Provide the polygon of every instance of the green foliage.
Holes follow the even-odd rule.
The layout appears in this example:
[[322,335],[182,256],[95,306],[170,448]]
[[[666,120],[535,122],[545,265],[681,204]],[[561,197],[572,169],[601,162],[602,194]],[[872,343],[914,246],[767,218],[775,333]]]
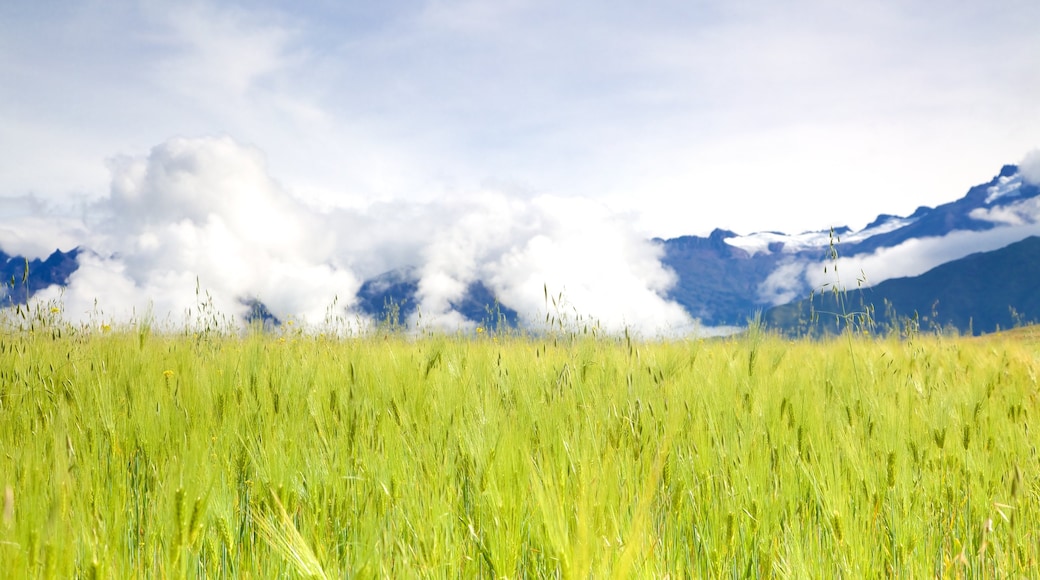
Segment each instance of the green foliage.
[[538,338],[515,333],[410,337],[381,328],[367,337],[336,338],[299,332],[164,332],[147,322],[105,331],[67,328],[48,307],[6,324],[0,338],[0,482],[5,491],[0,536],[0,561],[10,577],[785,577],[1026,577],[1040,564],[1040,460],[1030,426],[1040,410],[1035,392],[1040,366],[1033,344],[917,336],[913,340],[852,338],[838,342],[784,341],[755,324],[747,336],[723,340],[654,342],[557,331]]

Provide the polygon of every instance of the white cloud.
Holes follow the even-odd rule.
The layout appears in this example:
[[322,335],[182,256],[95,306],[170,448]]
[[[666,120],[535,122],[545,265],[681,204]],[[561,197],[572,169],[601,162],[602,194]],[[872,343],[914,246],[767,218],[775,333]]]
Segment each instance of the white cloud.
[[522,312],[545,312],[544,288],[552,295],[562,295],[565,302],[554,315],[582,316],[597,322],[607,331],[617,332],[627,327],[642,333],[665,332],[689,332],[692,322],[683,309],[662,297],[675,281],[674,274],[660,265],[661,250],[641,237],[625,222],[599,204],[582,200],[542,197],[532,203],[542,227],[537,234],[529,236],[522,244],[515,244],[490,264],[490,283],[506,304]]
[[303,56],[293,54],[290,47],[295,37],[294,31],[268,14],[266,18],[259,18],[250,11],[228,7],[222,8],[201,3],[171,11],[163,7],[148,17],[157,24],[159,31],[152,42],[168,50],[158,63],[153,74],[157,84],[190,97],[202,99],[212,106],[221,101],[230,109],[243,104],[250,92],[263,88],[265,82],[277,85],[280,76]]
[[989,208],[978,208],[970,212],[969,216],[974,219],[991,222],[1000,226],[1005,225],[1018,226],[1034,224],[1040,221],[1040,198],[1035,197],[1000,206]]
[[179,323],[199,310],[198,290],[205,291],[218,313],[243,315],[241,299],[258,298],[280,319],[293,317],[312,324],[324,322],[334,302],[340,316],[348,313],[362,279],[395,268],[412,267],[419,277],[418,300],[425,324],[448,329],[472,327],[453,307],[473,282],[483,281],[505,306],[519,311],[526,322],[541,321],[546,312],[543,288],[563,296],[567,304],[552,314],[582,319],[612,332],[627,328],[645,334],[692,331],[692,321],[682,308],[663,297],[675,279],[660,263],[661,250],[632,229],[627,219],[590,200],[544,196],[527,198],[486,191],[432,204],[374,203],[364,208],[319,210],[300,202],[270,177],[261,151],[223,138],[172,139],[152,149],[146,157],[125,157],[113,160],[111,195],[94,205],[83,236],[93,252],[85,252],[63,295],[56,287],[41,295],[41,299],[63,298],[69,316],[88,319],[99,315],[121,321],[150,311],[158,320]]
[[1040,185],[1040,149],[1035,149],[1028,153],[1019,164],[1019,172],[1025,180],[1035,185]]
[[336,254],[338,263],[348,264],[367,278],[395,268],[414,267],[419,280],[419,298],[423,323],[451,328],[472,326],[453,311],[450,305],[460,299],[471,283],[481,280],[495,293],[503,305],[517,310],[528,322],[545,319],[544,286],[555,294],[563,292],[572,316],[574,312],[614,330],[627,326],[649,333],[688,330],[692,322],[679,306],[661,298],[674,281],[671,273],[660,265],[660,251],[631,226],[631,216],[613,214],[604,204],[588,199],[551,196],[513,195],[489,189],[435,202],[416,204],[379,202],[361,208],[333,210],[329,216],[339,231],[352,233],[338,237]]
[[[449,216],[423,249],[418,298],[424,322],[448,327],[472,325],[461,321],[450,305],[461,298],[470,284],[480,279],[494,292],[502,304],[519,312],[529,324],[543,321],[548,306],[553,316],[565,316],[573,323],[579,317],[612,333],[626,328],[643,333],[691,331],[693,322],[680,306],[662,297],[674,282],[674,275],[660,264],[660,250],[635,232],[628,223],[597,202],[581,199],[540,196],[533,199],[511,198],[500,193],[485,193],[463,202],[452,203],[438,212]],[[555,308],[545,303],[545,290],[566,301]]]
[[793,261],[780,264],[756,290],[758,300],[773,306],[790,302],[798,299],[805,298],[806,276],[807,264],[803,261]]
[[[139,313],[151,304],[156,316],[177,318],[198,305],[196,287],[210,292],[217,310],[230,316],[244,312],[240,299],[259,298],[280,318],[294,316],[311,323],[321,322],[336,297],[353,297],[361,283],[350,270],[333,266],[328,260],[335,244],[325,219],[290,196],[267,175],[262,153],[225,138],[174,139],[154,148],[146,158],[122,158],[113,163],[112,194],[95,206],[98,218],[87,243],[98,255],[81,256],[82,269],[73,275],[64,296],[74,317],[91,313],[95,298],[105,312],[124,319],[131,309]],[[100,282],[109,276],[113,282],[107,287]]]

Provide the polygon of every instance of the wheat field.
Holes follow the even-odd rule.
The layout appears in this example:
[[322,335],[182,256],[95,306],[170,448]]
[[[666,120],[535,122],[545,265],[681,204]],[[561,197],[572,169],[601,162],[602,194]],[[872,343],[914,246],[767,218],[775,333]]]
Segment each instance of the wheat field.
[[4,489],[0,560],[8,577],[163,578],[386,577],[605,578],[1011,577],[1031,574],[1040,559],[1040,463],[1032,424],[1038,413],[1040,350],[1020,335],[974,339],[937,336],[852,337],[828,341],[786,340],[757,329],[729,339],[641,340],[560,332],[410,335],[386,330],[339,338],[304,332],[161,332],[141,323],[120,328],[75,328],[52,319],[7,324],[0,340],[0,484]]

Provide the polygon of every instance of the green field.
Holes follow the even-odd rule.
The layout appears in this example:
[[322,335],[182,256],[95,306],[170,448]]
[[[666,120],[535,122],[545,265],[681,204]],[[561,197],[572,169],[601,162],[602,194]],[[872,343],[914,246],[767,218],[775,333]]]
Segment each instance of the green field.
[[1013,577],[1033,574],[1040,563],[1040,464],[1037,427],[1040,348],[1018,335],[981,340],[932,336],[791,341],[756,332],[732,339],[648,341],[566,334],[445,336],[371,332],[360,338],[334,338],[290,332],[245,334],[153,332],[145,324],[101,332],[42,323],[29,330],[9,324],[0,336],[0,480],[4,492],[0,557],[6,577],[446,577],[737,577]]

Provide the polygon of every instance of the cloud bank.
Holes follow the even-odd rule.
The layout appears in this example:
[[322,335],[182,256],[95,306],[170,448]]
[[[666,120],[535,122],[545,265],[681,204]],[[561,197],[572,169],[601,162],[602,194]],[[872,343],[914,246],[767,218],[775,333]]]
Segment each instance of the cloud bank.
[[350,208],[317,208],[307,204],[270,176],[263,152],[225,137],[174,138],[155,147],[145,157],[122,157],[111,161],[111,194],[87,207],[77,236],[88,250],[79,256],[79,266],[65,289],[51,288],[38,295],[40,300],[62,299],[67,317],[84,320],[126,321],[150,313],[158,321],[176,324],[199,314],[200,302],[209,300],[216,311],[240,318],[247,313],[243,300],[259,299],[279,318],[320,325],[330,317],[354,318],[355,296],[364,279],[392,269],[412,266],[419,275],[418,300],[424,323],[449,330],[474,326],[452,308],[473,281],[482,281],[505,306],[518,311],[526,322],[544,319],[546,311],[544,291],[563,296],[570,313],[595,322],[609,332],[628,328],[641,333],[683,332],[692,329],[694,323],[680,306],[663,297],[676,278],[660,262],[661,250],[632,229],[629,220],[588,199],[547,196],[519,197],[489,190],[426,203],[385,202]]

